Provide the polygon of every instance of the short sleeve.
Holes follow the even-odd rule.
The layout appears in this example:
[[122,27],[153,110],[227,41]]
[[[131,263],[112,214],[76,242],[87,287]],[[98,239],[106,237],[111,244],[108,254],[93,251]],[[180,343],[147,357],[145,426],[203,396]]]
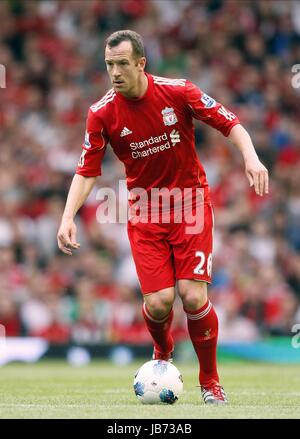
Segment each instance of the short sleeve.
[[218,130],[226,137],[230,134],[231,129],[240,122],[237,116],[232,112],[227,109],[213,98],[206,94],[195,85],[189,81],[186,81],[185,96],[186,103],[190,109],[194,118],[200,120]]
[[105,152],[108,140],[107,139],[104,132],[104,128],[100,118],[89,108],[86,125],[86,129],[84,141],[82,145],[82,151],[77,167],[76,172],[77,174],[89,177],[101,175],[101,166],[102,162]]

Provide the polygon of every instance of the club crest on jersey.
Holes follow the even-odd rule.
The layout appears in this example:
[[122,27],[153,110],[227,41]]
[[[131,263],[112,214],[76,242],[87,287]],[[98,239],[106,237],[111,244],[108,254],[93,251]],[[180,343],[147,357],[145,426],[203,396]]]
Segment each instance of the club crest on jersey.
[[179,121],[178,120],[173,108],[167,107],[166,108],[161,111],[161,112],[163,116],[163,121],[166,126],[170,126],[175,124]]

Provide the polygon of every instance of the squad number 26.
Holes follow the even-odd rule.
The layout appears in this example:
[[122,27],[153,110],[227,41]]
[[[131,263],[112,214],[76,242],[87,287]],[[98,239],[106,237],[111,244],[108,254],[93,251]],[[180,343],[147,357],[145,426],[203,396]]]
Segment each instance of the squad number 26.
[[206,264],[206,268],[208,277],[209,276],[211,276],[212,270],[212,255],[211,253],[208,255],[207,262],[206,259],[204,252],[200,251],[196,251],[195,256],[200,258],[200,261],[194,270],[194,274],[203,275],[205,272],[205,262]]

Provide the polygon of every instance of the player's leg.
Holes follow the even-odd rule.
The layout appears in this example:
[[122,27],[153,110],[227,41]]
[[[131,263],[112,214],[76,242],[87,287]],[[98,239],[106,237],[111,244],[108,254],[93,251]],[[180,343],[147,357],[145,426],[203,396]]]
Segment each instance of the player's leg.
[[194,280],[188,280],[184,279],[178,281],[178,286],[179,294],[182,300],[184,309],[187,316],[188,329],[190,336],[192,342],[199,361],[200,370],[199,373],[199,381],[201,386],[209,387],[219,382],[219,378],[217,370],[217,360],[216,355],[218,332],[218,319],[213,307],[207,296],[207,284],[204,282],[198,282]]
[[142,223],[132,224],[128,223],[128,234],[131,246],[132,253],[141,287],[144,298],[144,302],[142,312],[148,329],[152,337],[154,345],[154,356],[157,358],[168,359],[174,348],[174,344],[170,329],[173,316],[172,306],[175,298],[175,279],[171,248],[166,238],[168,232],[167,225],[161,224]]
[[203,227],[200,233],[192,234],[187,234],[184,223],[178,226],[181,228],[174,232],[173,248],[176,274],[178,281],[178,289],[187,317],[188,328],[191,340],[198,358],[199,364],[199,380],[202,390],[203,399],[207,403],[218,403],[226,402],[224,391],[219,384],[219,378],[217,370],[217,360],[216,355],[218,332],[218,321],[217,316],[213,307],[207,296],[207,283],[211,283],[213,215],[211,205],[205,205],[203,212],[204,216]]
[[175,297],[175,290],[173,286],[169,288],[163,289],[149,294],[145,294],[144,296],[143,315],[148,329],[152,337],[154,345],[154,350],[153,359],[163,359],[167,360],[171,358],[174,347],[174,343],[171,331],[171,325],[173,317],[173,309],[172,309]]
[[187,315],[188,331],[199,362],[199,381],[201,388],[203,398],[205,403],[226,403],[227,399],[223,388],[219,383],[219,378],[217,368],[217,350],[218,328],[218,319],[214,309],[207,296],[207,284],[204,282],[198,282],[194,280],[189,280],[183,279],[178,281],[179,294],[182,300],[184,309]]

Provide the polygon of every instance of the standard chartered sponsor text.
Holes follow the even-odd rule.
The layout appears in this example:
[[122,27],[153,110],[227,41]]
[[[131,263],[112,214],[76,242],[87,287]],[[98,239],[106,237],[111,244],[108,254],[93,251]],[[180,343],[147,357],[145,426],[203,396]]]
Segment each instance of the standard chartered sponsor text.
[[[148,139],[138,142],[131,142],[130,147],[132,151],[132,156],[134,159],[146,157],[150,155],[158,153],[166,149],[170,149],[172,145],[169,141],[167,133],[166,132],[159,136],[152,136]],[[142,149],[148,146],[150,147],[146,149]],[[151,145],[155,145],[152,147]],[[160,144],[156,145],[155,144]]]

